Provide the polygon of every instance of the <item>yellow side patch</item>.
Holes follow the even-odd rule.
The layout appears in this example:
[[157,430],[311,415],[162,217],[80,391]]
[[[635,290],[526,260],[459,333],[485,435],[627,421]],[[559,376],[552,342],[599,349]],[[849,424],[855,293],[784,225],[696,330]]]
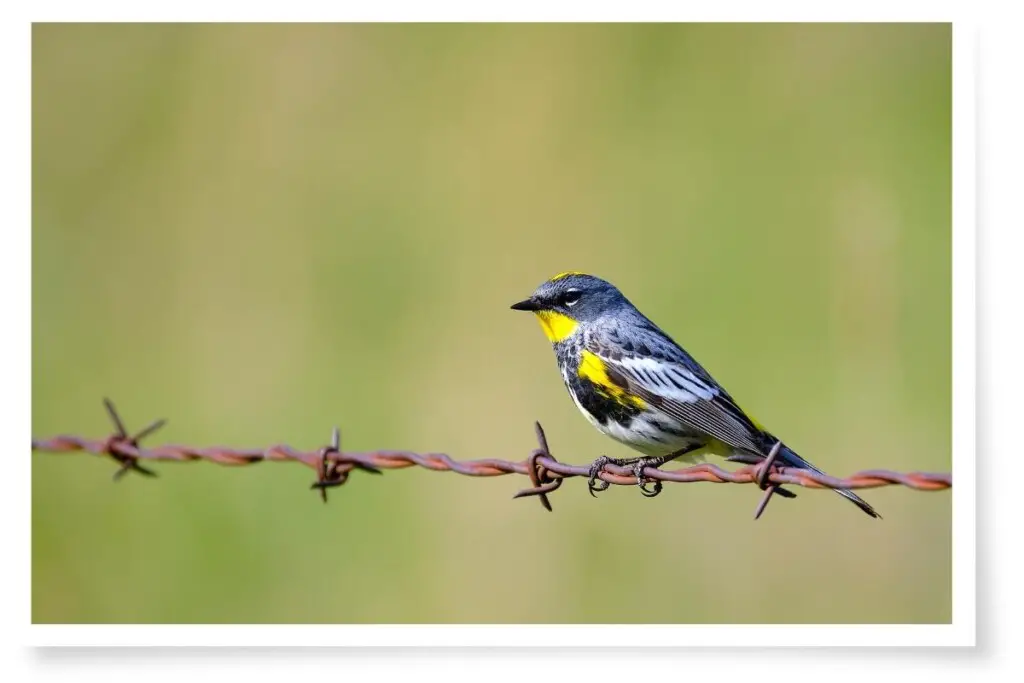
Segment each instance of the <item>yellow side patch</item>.
[[719,457],[726,458],[733,454],[734,449],[727,444],[717,439],[712,438],[700,452],[704,454],[714,455]]
[[604,393],[618,402],[625,405],[631,405],[643,408],[647,405],[641,398],[627,394],[625,390],[612,382],[608,376],[604,361],[598,356],[590,351],[584,350],[581,355],[581,359],[578,371],[580,377],[588,380],[599,387]]
[[574,275],[584,275],[585,273],[578,271],[566,271],[557,274],[550,278],[549,282],[554,282],[567,277]]
[[553,343],[557,343],[566,339],[574,333],[578,325],[576,321],[569,317],[553,311],[542,310],[535,313],[547,338]]

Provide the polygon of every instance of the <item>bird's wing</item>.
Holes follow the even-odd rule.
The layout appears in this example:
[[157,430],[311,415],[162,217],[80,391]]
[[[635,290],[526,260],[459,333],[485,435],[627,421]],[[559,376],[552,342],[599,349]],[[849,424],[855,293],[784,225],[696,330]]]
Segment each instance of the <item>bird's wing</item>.
[[583,361],[602,365],[601,369],[609,381],[630,395],[640,398],[653,409],[690,427],[699,430],[732,447],[764,455],[765,450],[761,431],[728,394],[695,360],[662,333],[635,333],[631,330],[629,344],[624,344],[621,334],[616,338],[615,332],[593,335],[585,343],[584,351],[593,355]]

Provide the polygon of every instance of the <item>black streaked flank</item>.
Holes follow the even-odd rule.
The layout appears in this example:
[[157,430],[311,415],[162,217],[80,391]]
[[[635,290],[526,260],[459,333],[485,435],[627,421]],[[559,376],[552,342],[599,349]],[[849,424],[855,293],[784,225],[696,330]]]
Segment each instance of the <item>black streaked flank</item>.
[[554,345],[559,368],[562,369],[569,389],[574,394],[581,407],[595,418],[600,424],[605,425],[614,422],[624,427],[629,427],[635,417],[643,413],[644,409],[632,404],[624,404],[611,397],[603,388],[587,379],[579,376],[578,370],[582,353],[582,345],[579,339],[564,342]]

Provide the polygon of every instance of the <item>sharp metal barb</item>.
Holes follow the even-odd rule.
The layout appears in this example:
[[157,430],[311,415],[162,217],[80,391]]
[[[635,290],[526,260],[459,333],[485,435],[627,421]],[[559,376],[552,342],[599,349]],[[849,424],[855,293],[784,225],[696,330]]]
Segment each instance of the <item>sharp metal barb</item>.
[[136,443],[157,431],[167,424],[167,420],[163,419],[156,420],[136,434],[132,439]]
[[779,486],[770,483],[768,479],[777,456],[780,451],[782,444],[781,440],[777,440],[765,460],[757,467],[756,484],[765,492],[755,510],[754,520],[758,520],[765,510],[773,495],[781,490]]
[[536,495],[544,508],[550,513],[553,509],[547,494],[561,486],[562,479],[551,479],[546,468],[539,461],[543,458],[554,461],[553,457],[550,452],[545,433],[541,424],[538,420],[535,424],[535,433],[539,448],[533,452],[527,460],[527,473],[533,485],[531,489],[521,490],[512,497],[514,498]]
[[128,434],[122,421],[114,405],[110,399],[104,397],[103,402],[109,416],[114,425],[115,429],[120,437],[127,438]]
[[755,510],[754,519],[755,520],[759,519],[767,506],[772,496],[776,491],[776,487],[772,486],[765,489],[764,493],[760,501]]

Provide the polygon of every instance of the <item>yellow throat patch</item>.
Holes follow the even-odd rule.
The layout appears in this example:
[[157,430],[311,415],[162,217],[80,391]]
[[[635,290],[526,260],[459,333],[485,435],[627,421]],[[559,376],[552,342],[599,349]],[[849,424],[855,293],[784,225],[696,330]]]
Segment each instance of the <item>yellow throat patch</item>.
[[575,320],[560,313],[549,311],[536,311],[535,313],[546,336],[553,344],[564,340],[571,336],[577,328],[578,324]]

